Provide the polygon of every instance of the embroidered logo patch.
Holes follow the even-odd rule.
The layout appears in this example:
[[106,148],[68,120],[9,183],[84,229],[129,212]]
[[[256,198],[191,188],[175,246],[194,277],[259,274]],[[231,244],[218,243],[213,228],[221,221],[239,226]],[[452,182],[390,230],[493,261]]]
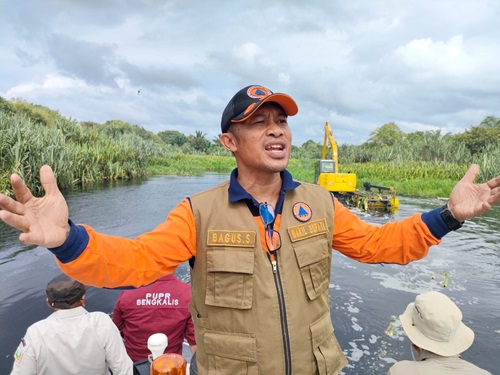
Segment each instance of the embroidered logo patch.
[[323,234],[326,234],[328,231],[327,223],[325,218],[321,218],[323,219],[316,220],[306,223],[294,226],[287,229],[289,236],[292,242],[294,242],[302,240]]
[[303,202],[299,202],[294,204],[292,210],[293,210],[293,214],[296,219],[302,222],[305,222],[311,219],[312,215],[312,211],[310,207],[310,206]]
[[23,357],[24,351],[24,341],[22,344],[22,347],[20,343],[14,354],[14,356],[15,362],[20,363]]
[[247,91],[247,95],[252,98],[261,100],[272,94],[272,92],[266,88],[262,86],[250,86]]
[[255,247],[256,231],[239,231],[217,230],[209,230],[207,238],[207,246],[223,246],[240,247],[251,248]]

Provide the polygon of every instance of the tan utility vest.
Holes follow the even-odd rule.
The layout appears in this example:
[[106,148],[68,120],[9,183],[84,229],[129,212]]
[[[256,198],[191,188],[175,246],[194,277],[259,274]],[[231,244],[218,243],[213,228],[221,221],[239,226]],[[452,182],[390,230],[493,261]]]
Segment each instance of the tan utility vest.
[[[190,197],[196,223],[197,237],[197,256],[191,276],[192,290],[191,310],[195,327],[197,346],[198,374],[222,375],[259,374],[265,375],[288,374],[304,375],[317,374],[336,374],[346,365],[347,361],[335,337],[330,315],[329,300],[329,287],[332,251],[333,207],[331,195],[320,186],[303,183],[295,189],[286,192],[280,227],[275,229],[281,233],[282,247],[277,252],[277,271],[273,272],[272,264],[261,240],[260,229],[245,202],[229,203],[227,181],[213,188]],[[300,210],[298,203],[306,203],[311,210]],[[312,213],[309,218],[306,211]]]

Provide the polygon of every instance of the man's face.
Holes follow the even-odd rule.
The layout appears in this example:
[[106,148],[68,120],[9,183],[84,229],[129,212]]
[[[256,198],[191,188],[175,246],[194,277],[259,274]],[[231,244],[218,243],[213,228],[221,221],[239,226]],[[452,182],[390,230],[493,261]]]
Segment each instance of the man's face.
[[291,148],[292,134],[287,122],[287,116],[281,107],[273,103],[265,103],[248,119],[244,122],[232,124],[232,135],[234,142],[234,149],[232,151],[235,155],[239,170],[244,170],[248,172],[282,172],[286,167],[290,158]]

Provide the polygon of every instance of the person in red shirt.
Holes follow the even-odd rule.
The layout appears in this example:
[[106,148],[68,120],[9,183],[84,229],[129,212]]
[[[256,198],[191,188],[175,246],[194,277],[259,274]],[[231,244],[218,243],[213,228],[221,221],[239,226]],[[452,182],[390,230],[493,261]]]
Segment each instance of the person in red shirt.
[[115,305],[112,319],[118,328],[123,338],[128,355],[135,362],[146,359],[150,353],[147,346],[148,338],[155,333],[164,333],[168,339],[168,346],[164,352],[182,354],[183,342],[185,338],[189,344],[192,354],[196,349],[193,323],[189,309],[191,290],[190,285],[179,280],[174,274],[170,274],[149,285],[136,289],[122,291]]

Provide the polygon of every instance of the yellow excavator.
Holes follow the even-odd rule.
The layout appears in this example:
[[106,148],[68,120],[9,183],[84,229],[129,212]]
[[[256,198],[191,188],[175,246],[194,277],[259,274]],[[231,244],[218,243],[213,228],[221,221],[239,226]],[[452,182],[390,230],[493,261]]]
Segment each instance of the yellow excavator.
[[[395,188],[376,185],[373,185],[368,182],[364,182],[363,186],[365,190],[364,192],[357,190],[357,179],[356,174],[350,173],[338,173],[338,148],[330,127],[327,121],[324,129],[324,138],[321,159],[316,163],[315,182],[333,193],[341,202],[351,206],[355,206],[364,211],[375,210],[392,212],[396,211],[399,206],[399,200],[396,196],[396,192]],[[331,150],[331,158],[327,159],[328,148]],[[389,194],[382,194],[385,190]],[[377,189],[378,193],[371,190]]]

